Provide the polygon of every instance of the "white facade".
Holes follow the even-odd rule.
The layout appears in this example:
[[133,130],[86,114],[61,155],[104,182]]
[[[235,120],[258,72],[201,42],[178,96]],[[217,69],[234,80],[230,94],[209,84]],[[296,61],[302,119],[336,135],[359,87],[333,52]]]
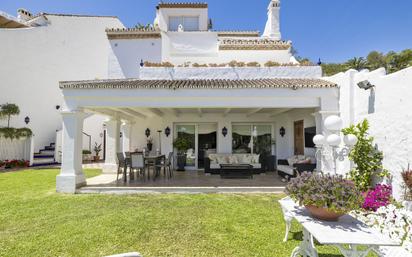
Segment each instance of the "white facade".
[[[107,78],[108,68],[109,43],[104,31],[108,27],[123,27],[122,23],[115,17],[98,17],[54,15],[43,15],[47,19],[48,25],[15,29],[0,29],[0,59],[2,63],[0,67],[1,88],[4,94],[0,94],[0,104],[8,102],[17,104],[20,108],[20,115],[12,118],[12,127],[25,127],[24,119],[27,115],[31,120],[27,126],[34,132],[35,152],[55,141],[56,130],[62,129],[60,111],[55,108],[63,105],[63,97],[57,86],[61,80]],[[93,141],[101,142],[100,130],[93,130],[84,131],[93,136]]]
[[[412,133],[411,129],[412,123],[412,115],[410,111],[412,107],[411,99],[412,93],[410,89],[412,85],[412,68],[408,68],[392,74],[386,75],[386,71],[383,68],[370,72],[366,70],[359,72],[352,70],[342,73],[326,79],[333,81],[341,85],[340,96],[341,94],[340,107],[341,115],[345,122],[346,126],[352,123],[358,123],[365,119],[368,119],[370,126],[369,134],[374,137],[376,145],[384,154],[383,167],[388,169],[393,177],[394,194],[398,200],[402,194],[402,179],[400,175],[401,171],[407,168],[408,164],[412,162],[411,151],[412,153]],[[368,90],[360,89],[356,83],[367,80],[376,87]]]

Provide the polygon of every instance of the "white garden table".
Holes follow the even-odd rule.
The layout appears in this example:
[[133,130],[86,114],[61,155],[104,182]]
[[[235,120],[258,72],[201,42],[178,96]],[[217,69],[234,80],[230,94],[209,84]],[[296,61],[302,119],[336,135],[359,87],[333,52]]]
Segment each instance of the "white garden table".
[[[279,202],[285,215],[285,220],[287,224],[287,233],[290,227],[290,222],[293,218],[303,226],[303,240],[300,245],[293,250],[291,257],[303,256],[308,257],[318,257],[317,251],[314,245],[313,239],[316,239],[320,244],[327,245],[331,245],[337,247],[345,257],[365,257],[371,250],[377,250],[381,246],[400,246],[379,232],[371,228],[349,215],[345,215],[340,218],[338,222],[332,222],[322,221],[312,218],[305,208],[300,207],[290,200],[280,200]],[[287,240],[287,234],[285,238]]]

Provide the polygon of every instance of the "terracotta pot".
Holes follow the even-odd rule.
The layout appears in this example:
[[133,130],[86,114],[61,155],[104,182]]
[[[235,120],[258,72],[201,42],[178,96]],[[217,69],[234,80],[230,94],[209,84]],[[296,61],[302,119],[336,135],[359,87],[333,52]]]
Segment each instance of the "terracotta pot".
[[100,156],[94,156],[93,158],[95,162],[98,162],[100,160]]
[[311,215],[313,217],[320,220],[329,221],[338,221],[339,217],[343,216],[346,213],[338,213],[331,211],[326,208],[322,208],[310,205],[311,206],[305,206]]

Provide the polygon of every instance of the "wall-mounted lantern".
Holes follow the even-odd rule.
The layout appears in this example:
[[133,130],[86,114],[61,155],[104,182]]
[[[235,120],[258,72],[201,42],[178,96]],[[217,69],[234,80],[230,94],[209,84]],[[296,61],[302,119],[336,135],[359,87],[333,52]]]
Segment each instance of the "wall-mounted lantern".
[[60,105],[56,105],[55,107],[57,111],[58,110],[60,109]]
[[283,138],[285,135],[285,128],[283,127],[281,127],[279,131],[280,134]]
[[146,138],[147,137],[149,137],[151,133],[150,129],[148,127],[145,131]]
[[140,67],[144,67],[144,62],[142,58],[140,62]]
[[29,124],[30,120],[30,119],[27,115],[24,120],[24,122],[27,124],[25,125]]
[[167,138],[168,136],[169,138],[170,133],[171,135],[171,131],[170,127],[166,127],[165,131],[164,132]]
[[228,130],[225,126],[222,130],[222,134],[225,138],[228,133]]

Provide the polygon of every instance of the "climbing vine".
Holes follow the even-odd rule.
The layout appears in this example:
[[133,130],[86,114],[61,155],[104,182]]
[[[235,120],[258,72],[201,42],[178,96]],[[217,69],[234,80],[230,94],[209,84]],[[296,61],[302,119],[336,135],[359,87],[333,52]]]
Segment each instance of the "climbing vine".
[[383,158],[383,153],[376,148],[373,144],[374,138],[369,136],[368,132],[369,128],[369,122],[365,119],[364,121],[356,125],[352,125],[349,127],[342,130],[344,135],[352,134],[358,137],[358,141],[354,148],[350,152],[349,158],[355,163],[356,167],[350,171],[350,177],[354,182],[359,189],[365,192],[372,187],[372,179],[374,175],[381,177],[385,177],[389,176],[389,172],[383,168],[382,162]]

